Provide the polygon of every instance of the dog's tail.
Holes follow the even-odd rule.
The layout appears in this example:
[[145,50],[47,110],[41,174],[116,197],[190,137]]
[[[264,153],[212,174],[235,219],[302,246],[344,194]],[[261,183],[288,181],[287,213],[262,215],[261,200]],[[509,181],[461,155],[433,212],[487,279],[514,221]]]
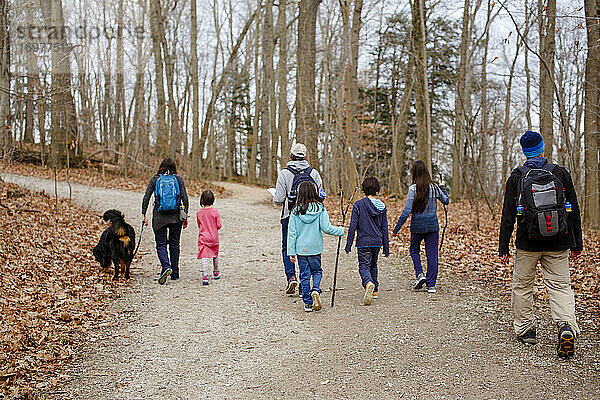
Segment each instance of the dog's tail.
[[124,217],[123,213],[118,210],[114,209],[111,209],[106,211],[103,215],[103,219],[106,221],[115,222],[118,220],[122,220],[125,218]]

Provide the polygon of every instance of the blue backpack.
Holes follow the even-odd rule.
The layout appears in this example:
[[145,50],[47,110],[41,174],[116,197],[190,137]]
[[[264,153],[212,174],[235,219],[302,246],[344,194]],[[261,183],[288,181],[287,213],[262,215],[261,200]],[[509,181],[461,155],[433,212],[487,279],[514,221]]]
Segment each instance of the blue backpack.
[[159,176],[156,182],[155,191],[155,200],[158,212],[169,213],[178,211],[181,203],[181,198],[179,184],[176,176],[167,171],[165,174]]
[[[297,195],[297,190],[300,184],[304,182],[311,182],[317,187],[315,180],[311,176],[312,169],[313,168],[309,167],[303,171],[298,171],[290,167],[286,168],[295,175],[294,176],[289,194],[287,196],[288,208],[291,212],[296,205]],[[325,198],[325,194],[323,190],[319,194],[320,198],[323,199]]]

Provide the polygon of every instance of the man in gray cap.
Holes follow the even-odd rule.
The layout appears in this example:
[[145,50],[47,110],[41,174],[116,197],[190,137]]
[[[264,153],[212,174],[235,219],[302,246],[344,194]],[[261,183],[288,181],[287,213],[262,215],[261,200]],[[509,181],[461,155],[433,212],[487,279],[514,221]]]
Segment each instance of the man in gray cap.
[[287,254],[287,235],[290,211],[294,207],[297,188],[299,184],[304,181],[312,181],[316,186],[321,198],[325,198],[321,176],[316,170],[312,169],[306,159],[307,155],[307,150],[304,144],[296,143],[291,148],[290,155],[290,159],[285,168],[279,172],[276,186],[276,190],[273,199],[274,203],[283,205],[281,217],[282,233],[282,250],[283,260],[287,281],[286,294],[294,294],[296,287],[299,287],[294,265],[291,261]]

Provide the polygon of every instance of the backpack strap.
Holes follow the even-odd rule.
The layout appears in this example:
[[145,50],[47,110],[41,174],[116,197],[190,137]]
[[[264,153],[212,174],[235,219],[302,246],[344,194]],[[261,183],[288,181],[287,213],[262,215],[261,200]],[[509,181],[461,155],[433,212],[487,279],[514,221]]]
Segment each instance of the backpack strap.
[[532,168],[523,165],[515,169],[520,172],[521,172],[521,176],[519,179],[518,188],[518,192],[516,195],[517,204],[518,206],[521,202],[521,193],[523,192],[524,184],[524,179],[528,172],[532,170]]
[[289,166],[286,167],[286,169],[291,172],[292,172],[294,176],[298,174],[299,173],[301,172]]
[[547,162],[542,168],[543,169],[551,173],[553,173],[554,169],[558,166],[555,164]]

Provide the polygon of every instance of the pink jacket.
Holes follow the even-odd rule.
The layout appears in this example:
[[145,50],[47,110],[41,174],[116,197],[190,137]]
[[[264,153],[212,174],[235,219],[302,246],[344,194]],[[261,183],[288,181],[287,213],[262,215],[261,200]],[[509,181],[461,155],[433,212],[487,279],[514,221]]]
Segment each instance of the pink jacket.
[[202,208],[197,212],[197,223],[199,228],[198,245],[198,258],[213,258],[218,256],[219,248],[219,236],[218,231],[222,226],[220,215],[217,209],[210,207]]

